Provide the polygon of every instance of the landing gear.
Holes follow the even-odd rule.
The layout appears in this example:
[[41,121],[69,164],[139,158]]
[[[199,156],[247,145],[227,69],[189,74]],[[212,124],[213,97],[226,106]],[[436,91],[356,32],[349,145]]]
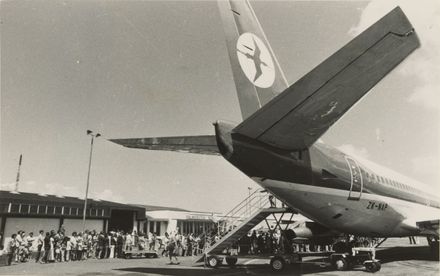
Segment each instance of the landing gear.
[[226,263],[230,266],[231,266],[231,267],[236,265],[237,261],[237,257],[233,256],[228,256],[224,259],[226,259]]
[[282,271],[285,267],[285,261],[282,257],[278,256],[276,256],[272,258],[270,262],[270,265],[273,271],[278,272]]
[[364,263],[365,269],[367,272],[371,272],[374,273],[380,270],[381,268],[381,263],[378,261],[367,261],[365,262]]
[[347,259],[348,258],[343,255],[338,257],[334,257],[332,254],[331,258],[335,260],[332,260],[332,263],[335,269],[339,271],[343,271],[348,269],[348,265],[349,263]]
[[213,268],[217,268],[221,263],[222,261],[223,260],[218,257],[214,255],[212,256],[208,256],[206,260],[206,264],[207,266]]
[[355,266],[359,266],[364,265],[366,272],[378,272],[381,268],[381,264],[379,260],[375,259],[375,248],[367,247],[355,247],[350,250],[344,253],[335,253],[330,256],[330,260],[332,264],[336,270],[341,271],[349,269]]

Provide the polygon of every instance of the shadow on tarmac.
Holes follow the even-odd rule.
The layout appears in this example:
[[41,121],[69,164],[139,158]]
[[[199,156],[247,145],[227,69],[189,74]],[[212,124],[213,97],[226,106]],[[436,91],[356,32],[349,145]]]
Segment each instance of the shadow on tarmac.
[[241,272],[246,273],[246,270],[242,268],[240,269],[226,269],[222,268],[218,269],[206,269],[184,268],[180,268],[176,266],[172,268],[166,267],[167,268],[159,267],[150,268],[146,267],[124,268],[117,269],[115,270],[130,272],[150,274],[165,275],[175,276],[186,275],[196,276],[209,275],[215,275],[230,274],[231,272],[235,272],[239,273]]
[[[192,275],[190,276],[223,275],[247,275],[251,274],[256,275],[270,275],[275,274],[271,269],[268,264],[254,264],[252,265],[237,265],[236,267],[232,268],[225,266],[216,269],[206,268],[207,269],[199,268],[159,268],[158,267],[152,268],[145,267],[127,268],[121,268],[116,270],[129,272],[151,274],[175,276]],[[297,275],[314,274],[322,272],[332,271],[332,268],[322,268],[318,266],[309,264],[304,264],[297,267],[287,267],[282,273],[276,273],[278,275],[288,275],[293,276]]]
[[382,263],[386,263],[398,261],[416,260],[429,261],[435,261],[431,255],[429,247],[425,246],[414,246],[410,247],[392,247],[388,248],[380,249],[376,252],[376,258],[380,260]]
[[[247,265],[239,264],[232,268],[224,265],[216,269],[197,267],[174,266],[162,267],[142,267],[122,268],[116,269],[116,270],[129,272],[151,274],[177,276],[188,275],[194,276],[211,275],[247,275],[251,274],[258,275],[272,275],[274,273],[268,264],[249,264]],[[433,262],[430,252],[429,247],[425,246],[419,246],[415,247],[402,247],[382,248],[377,251],[376,256],[383,264],[392,262],[413,260]],[[292,275],[290,276],[301,275],[314,274],[333,271],[337,273],[332,266],[322,267],[312,263],[305,263],[295,266],[287,266],[285,270],[280,273],[276,273],[276,275]],[[314,261],[324,261],[324,259],[318,258]]]

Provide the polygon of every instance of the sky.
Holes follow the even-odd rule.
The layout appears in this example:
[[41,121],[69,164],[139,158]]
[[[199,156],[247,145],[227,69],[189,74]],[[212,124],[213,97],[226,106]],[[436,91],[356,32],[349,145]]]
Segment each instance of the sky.
[[[241,117],[216,1],[1,1],[1,170],[0,189],[9,190],[14,188],[19,156],[23,154],[19,191],[84,197],[91,137],[85,134],[90,129],[103,135],[95,141],[90,182],[90,196],[114,201],[179,207],[192,210],[224,212],[230,209],[247,195],[249,186],[254,189],[259,187],[221,157],[128,149],[112,143],[105,139],[121,138],[213,134],[212,121],[221,120],[240,122]],[[438,37],[440,26],[440,2],[436,1],[377,1],[251,1],[289,83],[293,83],[398,4],[408,16],[421,40],[421,46],[365,96],[322,137],[326,143],[363,157],[432,186],[439,187],[439,142],[440,41]]]

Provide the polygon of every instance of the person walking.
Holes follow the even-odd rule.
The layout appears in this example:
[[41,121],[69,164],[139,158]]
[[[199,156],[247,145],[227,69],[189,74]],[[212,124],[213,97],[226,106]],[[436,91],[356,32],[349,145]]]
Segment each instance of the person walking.
[[17,234],[12,234],[10,239],[9,240],[6,244],[6,251],[8,256],[7,260],[7,264],[10,265],[11,265],[12,261],[14,257],[14,255],[16,251],[16,238]]
[[117,258],[122,258],[123,256],[122,252],[123,250],[123,238],[122,234],[118,232],[117,235],[116,250],[117,254]]
[[110,253],[109,258],[115,258],[115,251],[117,240],[115,233],[111,232],[109,236],[110,238]]
[[165,231],[165,235],[164,237],[161,241],[161,243],[159,248],[160,249],[158,250],[163,249],[162,254],[161,252],[162,258],[165,254],[165,257],[168,253],[169,236],[170,235],[166,232]]
[[[177,255],[177,244],[175,235],[173,235],[169,237],[169,242],[167,248],[168,254],[170,261],[169,265],[170,264],[181,264],[178,262]],[[172,261],[173,256],[176,262],[177,263],[173,263],[173,259]],[[166,235],[168,235],[167,232]]]
[[49,255],[51,246],[50,245],[50,233],[48,232],[47,231],[44,240],[44,255],[42,261],[42,262],[47,263],[49,260]]
[[96,253],[97,251],[96,258],[99,259],[103,258],[104,245],[105,241],[105,239],[104,234],[102,231],[98,234],[97,243],[97,248]]
[[40,259],[41,255],[41,252],[43,248],[44,242],[44,231],[42,230],[39,231],[39,236],[37,238],[37,248],[36,263],[40,262],[41,263],[42,263]]
[[52,230],[49,237],[49,253],[48,258],[49,262],[54,262],[55,260],[55,234],[54,230]]
[[66,236],[65,239],[66,246],[66,250],[65,261],[68,262],[70,261],[71,257],[72,244],[71,239],[70,237]]
[[275,206],[276,208],[276,204],[274,200],[274,196],[271,194],[270,193],[268,198],[270,203],[270,207],[274,208]]

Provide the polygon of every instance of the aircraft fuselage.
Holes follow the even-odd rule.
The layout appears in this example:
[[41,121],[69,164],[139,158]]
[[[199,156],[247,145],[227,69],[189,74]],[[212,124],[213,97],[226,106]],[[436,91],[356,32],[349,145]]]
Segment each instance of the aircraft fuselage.
[[232,132],[233,126],[229,126],[223,123],[215,123],[217,140],[221,154],[231,163],[252,179],[290,206],[309,218],[330,228],[346,233],[368,236],[376,236],[380,237],[416,235],[421,234],[416,226],[416,221],[429,220],[437,217],[440,211],[440,200],[431,194],[408,183],[403,183],[369,168],[352,157],[330,146],[320,142],[315,143],[308,149],[296,151],[278,149]]

